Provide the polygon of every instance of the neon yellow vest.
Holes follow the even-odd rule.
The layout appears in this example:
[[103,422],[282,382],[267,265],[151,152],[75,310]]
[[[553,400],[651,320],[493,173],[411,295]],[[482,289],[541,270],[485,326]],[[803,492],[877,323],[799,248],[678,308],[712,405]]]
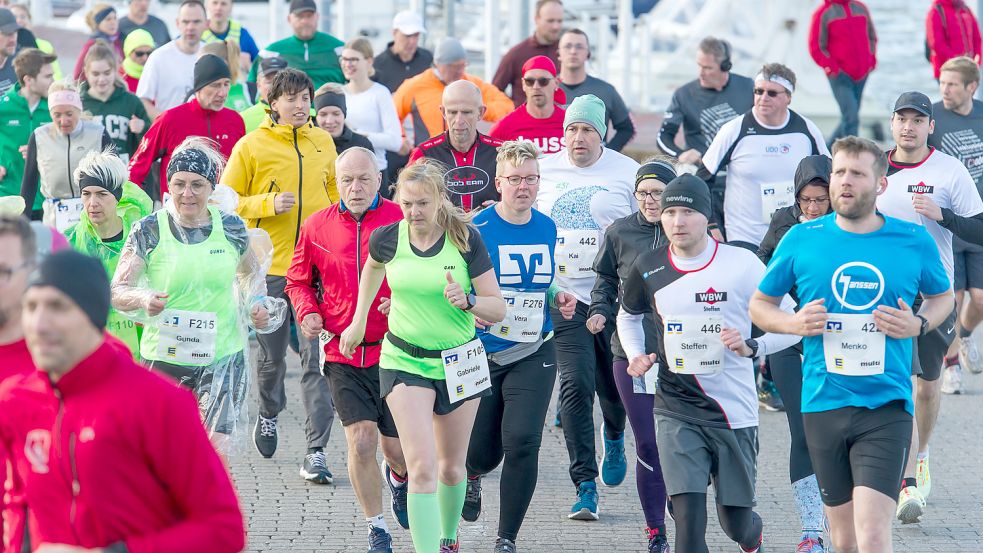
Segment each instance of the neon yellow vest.
[[[233,40],[236,44],[240,44],[240,39],[242,26],[239,22],[230,19],[229,24],[229,28],[225,38]],[[223,40],[219,38],[208,28],[202,33],[202,40],[206,43],[219,42]]]

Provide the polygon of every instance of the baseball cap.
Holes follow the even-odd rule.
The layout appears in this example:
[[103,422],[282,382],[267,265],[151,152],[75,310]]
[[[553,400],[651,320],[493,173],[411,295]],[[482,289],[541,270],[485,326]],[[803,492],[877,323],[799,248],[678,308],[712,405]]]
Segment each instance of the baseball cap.
[[262,75],[269,75],[267,74],[278,72],[288,67],[287,61],[283,58],[279,56],[272,56],[270,57],[264,57],[260,59],[259,66],[259,73]]
[[16,21],[16,17],[11,10],[4,8],[0,8],[0,33],[11,35],[21,28]]
[[317,11],[317,3],[313,0],[291,0],[290,5],[290,13],[294,14],[307,11]]
[[895,113],[905,109],[911,109],[923,114],[931,118],[933,115],[933,110],[931,101],[926,95],[916,91],[910,91],[902,94],[898,97],[893,110]]
[[422,18],[417,12],[410,10],[406,10],[398,13],[394,16],[392,28],[399,31],[405,35],[410,35],[426,32]]

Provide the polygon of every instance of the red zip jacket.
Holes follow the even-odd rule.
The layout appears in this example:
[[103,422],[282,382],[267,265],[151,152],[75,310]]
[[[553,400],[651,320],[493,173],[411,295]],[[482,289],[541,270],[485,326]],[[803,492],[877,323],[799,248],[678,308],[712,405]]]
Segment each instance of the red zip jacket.
[[107,338],[96,350],[53,385],[45,372],[38,371],[7,381],[0,389],[0,447],[10,453],[15,473],[22,485],[31,520],[32,551],[43,542],[116,550],[124,548],[131,553],[217,553],[242,551],[245,543],[244,521],[233,486],[201,423],[196,401],[191,393],[134,363],[130,355]]
[[[6,463],[10,456],[0,442],[0,551],[7,553],[20,553],[23,540],[24,516],[25,511],[22,486],[6,472]],[[0,391],[4,388],[3,383],[32,373],[36,370],[25,341],[22,339],[10,344],[0,345]]]
[[876,67],[876,45],[877,39],[868,8],[862,2],[855,0],[825,0],[823,4],[813,13],[809,36],[809,47],[812,58],[825,72],[827,76],[834,77],[842,71],[852,79],[858,81],[867,76]]
[[228,159],[236,142],[246,134],[242,118],[236,111],[226,108],[216,111],[208,110],[201,107],[195,97],[187,102],[164,112],[147,131],[130,161],[129,170],[130,181],[140,186],[144,186],[144,181],[149,173],[152,165],[157,159],[161,159],[160,170],[161,193],[167,191],[166,169],[174,149],[186,138],[193,135],[211,138],[217,142],[224,157]]
[[963,0],[934,0],[926,19],[926,39],[935,79],[939,79],[941,66],[950,59],[965,55],[973,59],[979,64],[981,60],[981,36],[977,19]]
[[[302,225],[292,261],[287,274],[286,292],[297,314],[297,320],[302,321],[307,314],[319,312],[324,322],[324,329],[335,335],[325,347],[325,360],[363,368],[378,364],[381,350],[381,341],[388,329],[387,318],[378,311],[379,298],[391,296],[388,284],[384,281],[369,310],[363,346],[357,347],[351,360],[339,354],[339,336],[351,323],[355,313],[361,271],[369,255],[369,236],[376,229],[399,221],[404,217],[398,205],[377,195],[376,199],[360,220],[356,220],[341,202],[319,211],[306,219]],[[323,301],[319,303],[313,286],[313,269],[319,272]]]

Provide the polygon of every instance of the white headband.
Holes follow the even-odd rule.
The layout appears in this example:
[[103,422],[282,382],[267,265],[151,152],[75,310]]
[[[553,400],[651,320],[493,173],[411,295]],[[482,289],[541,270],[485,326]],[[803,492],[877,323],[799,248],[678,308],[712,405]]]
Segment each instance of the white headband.
[[754,82],[763,81],[769,81],[773,82],[782,86],[791,94],[794,90],[794,85],[788,80],[778,75],[772,75],[766,78],[762,72],[756,75]]

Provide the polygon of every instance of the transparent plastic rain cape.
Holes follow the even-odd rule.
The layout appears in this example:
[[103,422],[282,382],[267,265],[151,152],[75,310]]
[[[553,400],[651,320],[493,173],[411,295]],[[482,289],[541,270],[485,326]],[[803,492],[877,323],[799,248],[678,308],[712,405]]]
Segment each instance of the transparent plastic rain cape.
[[141,358],[155,370],[169,375],[196,393],[203,422],[215,445],[225,455],[242,451],[249,425],[246,404],[250,379],[248,338],[250,330],[263,334],[275,332],[284,322],[289,311],[286,300],[268,297],[265,276],[272,262],[273,246],[269,235],[263,229],[247,229],[241,219],[222,208],[229,207],[228,196],[218,193],[223,205],[218,207],[211,202],[207,212],[191,218],[182,218],[172,202],[166,202],[163,209],[136,222],[122,250],[112,285],[113,306],[123,315],[145,326],[140,345]]

